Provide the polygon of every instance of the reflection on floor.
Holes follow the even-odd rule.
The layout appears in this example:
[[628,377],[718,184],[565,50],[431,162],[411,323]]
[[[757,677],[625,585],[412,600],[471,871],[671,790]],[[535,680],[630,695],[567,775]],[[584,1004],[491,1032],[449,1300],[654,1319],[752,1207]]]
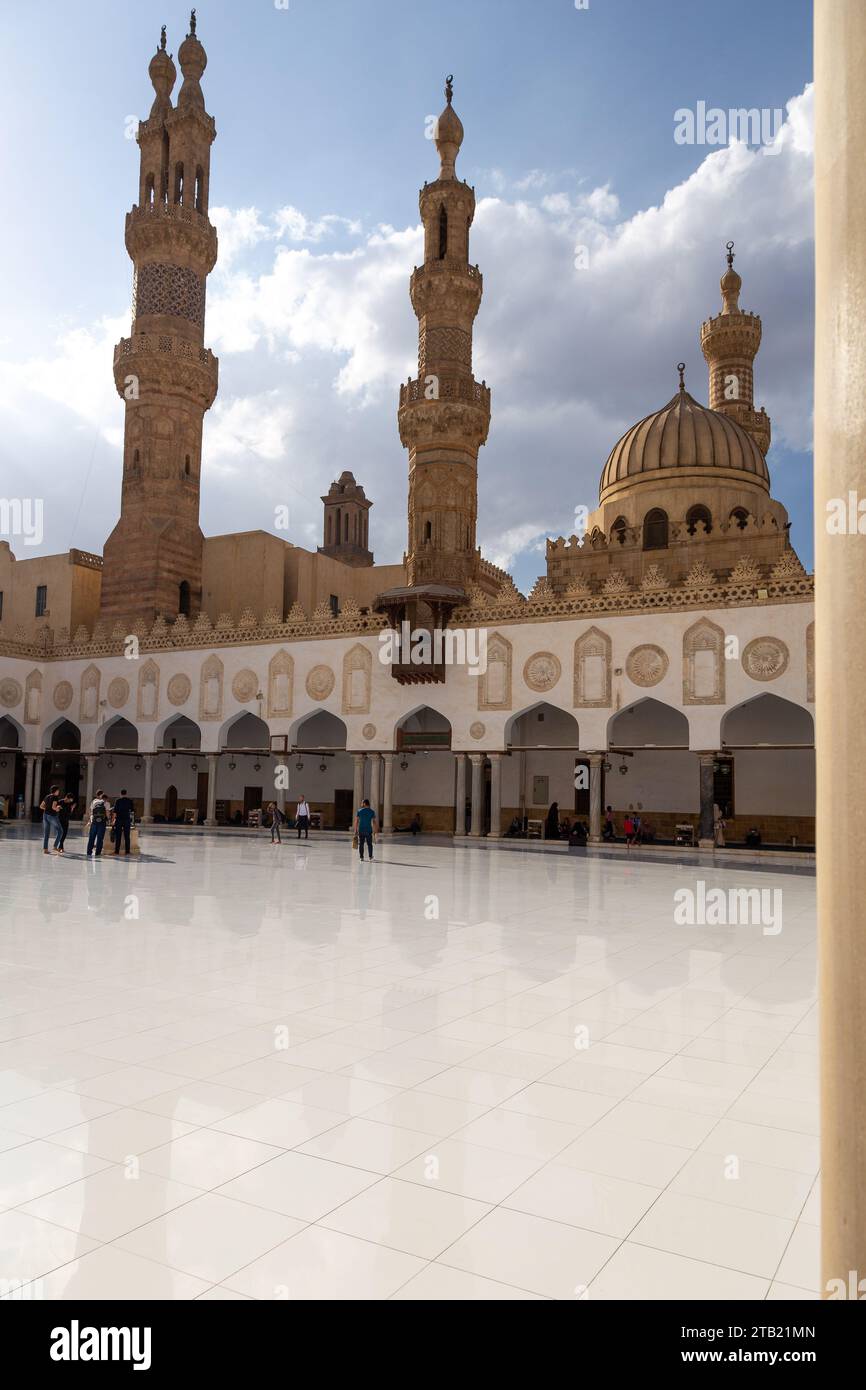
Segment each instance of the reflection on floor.
[[[345,842],[142,836],[152,858],[86,860],[74,831],[66,858],[44,857],[32,833],[0,832],[0,1273],[5,1298],[412,1299],[815,1298],[818,1284],[813,880],[806,875],[569,855],[500,854],[398,840],[377,844],[377,862],[361,864]],[[683,900],[706,922],[713,900],[742,925],[681,925]]]

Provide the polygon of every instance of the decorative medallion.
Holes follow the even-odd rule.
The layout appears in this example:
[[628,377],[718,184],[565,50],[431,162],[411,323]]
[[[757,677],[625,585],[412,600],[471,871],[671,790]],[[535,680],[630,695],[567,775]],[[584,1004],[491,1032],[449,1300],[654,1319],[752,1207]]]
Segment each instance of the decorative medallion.
[[484,737],[486,731],[486,727],[484,723],[480,721],[474,721],[470,727],[470,734],[472,738],[478,740]]
[[540,692],[546,692],[553,688],[559,680],[561,673],[561,664],[556,655],[550,652],[539,652],[532,655],[526,662],[523,669],[523,676],[525,684],[531,689]]
[[56,709],[63,711],[69,708],[73,699],[73,687],[69,681],[63,680],[58,683],[54,688],[53,695],[53,701]]
[[751,678],[760,681],[772,681],[782,675],[788,666],[789,658],[789,650],[785,643],[773,637],[762,637],[750,641],[743,650],[741,661],[744,669]]
[[626,657],[626,673],[631,683],[644,687],[656,686],[666,675],[669,664],[668,656],[662,648],[653,644],[645,644],[635,647]]
[[363,726],[362,732],[363,736],[366,740],[372,740],[376,735],[376,726],[371,723],[368,723]]
[[326,699],[334,689],[335,677],[333,670],[327,665],[321,664],[312,668],[306,677],[306,691],[310,698],[319,701]]
[[258,688],[258,679],[255,673],[249,669],[243,669],[235,675],[232,684],[232,694],[239,703],[247,703],[254,698]]
[[23,689],[19,682],[10,677],[0,681],[0,705],[6,708],[12,708],[18,705],[21,701],[23,697]]
[[123,708],[128,701],[129,697],[130,689],[128,681],[122,677],[116,677],[110,681],[108,689],[108,701],[112,708],[117,709]]
[[186,674],[178,673],[170,678],[167,687],[167,696],[170,703],[176,707],[185,704],[191,695],[192,686],[190,678]]

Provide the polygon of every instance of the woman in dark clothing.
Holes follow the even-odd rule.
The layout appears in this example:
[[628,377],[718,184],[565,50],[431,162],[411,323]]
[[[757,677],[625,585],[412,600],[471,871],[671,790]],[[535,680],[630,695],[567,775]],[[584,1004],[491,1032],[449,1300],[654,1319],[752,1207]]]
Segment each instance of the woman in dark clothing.
[[560,835],[559,828],[559,823],[558,802],[553,802],[546,817],[545,839],[554,840],[559,839]]
[[67,793],[59,802],[59,809],[58,813],[61,827],[61,835],[57,852],[63,855],[65,841],[69,829],[70,819],[76,809],[77,804],[71,793]]

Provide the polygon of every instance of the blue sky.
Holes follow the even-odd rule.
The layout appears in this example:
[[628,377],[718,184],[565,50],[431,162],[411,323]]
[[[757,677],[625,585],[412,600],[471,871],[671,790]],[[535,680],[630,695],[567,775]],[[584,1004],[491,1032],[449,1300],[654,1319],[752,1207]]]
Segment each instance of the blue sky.
[[[625,427],[673,395],[677,357],[687,360],[687,385],[705,401],[707,377],[696,339],[701,319],[717,310],[724,240],[735,238],[746,306],[764,317],[764,345],[756,367],[757,393],[774,418],[773,491],[792,511],[794,544],[810,564],[811,248],[809,162],[804,147],[811,65],[811,4],[803,0],[590,0],[588,11],[567,0],[447,0],[417,6],[402,0],[265,0],[207,0],[198,6],[198,31],[210,58],[202,86],[218,132],[212,163],[212,214],[220,229],[221,259],[210,286],[207,336],[222,360],[220,399],[206,421],[202,522],[206,533],[266,526],[284,496],[293,504],[293,541],[316,543],[320,494],[344,467],[352,468],[375,500],[370,529],[378,560],[398,560],[404,542],[406,461],[396,433],[395,396],[414,356],[416,327],[405,287],[417,252],[417,192],[436,167],[424,120],[441,109],[444,74],[454,72],[456,105],[467,132],[458,167],[480,199],[471,249],[485,273],[485,294],[477,326],[475,370],[493,386],[494,427],[480,458],[480,536],[487,554],[510,563],[524,590],[543,569],[543,534],[569,534],[575,505],[592,502],[605,455]],[[0,173],[9,198],[0,234],[0,407],[4,414],[2,461],[46,501],[46,552],[75,545],[97,550],[113,524],[119,499],[121,410],[111,380],[111,348],[127,317],[132,270],[123,245],[123,217],[137,194],[137,148],[126,136],[130,116],[145,116],[153,99],[146,68],[164,22],[175,54],[188,25],[188,7],[166,3],[13,4],[5,0]],[[792,139],[778,158],[675,144],[673,112],[702,100],[714,107],[795,108]],[[594,269],[576,285],[570,250],[579,239],[591,246]]]

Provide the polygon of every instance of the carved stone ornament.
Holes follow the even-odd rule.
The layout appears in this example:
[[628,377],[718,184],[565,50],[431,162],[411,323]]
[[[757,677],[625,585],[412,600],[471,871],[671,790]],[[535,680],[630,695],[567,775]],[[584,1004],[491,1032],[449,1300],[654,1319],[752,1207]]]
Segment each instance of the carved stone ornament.
[[306,689],[308,696],[312,699],[319,701],[327,699],[334,689],[335,677],[333,670],[327,665],[321,664],[313,667],[308,674],[306,680]]
[[74,697],[73,685],[68,680],[62,680],[54,687],[53,694],[53,701],[56,709],[63,712],[69,708]]
[[476,740],[483,738],[486,732],[486,727],[484,723],[480,721],[476,721],[471,724],[469,732],[472,738]]
[[789,660],[789,650],[785,643],[779,639],[771,637],[760,637],[749,642],[743,650],[741,659],[743,668],[752,679],[762,681],[772,681],[781,676],[787,668]]
[[654,686],[661,682],[666,674],[669,666],[669,658],[662,648],[654,644],[643,644],[634,648],[626,657],[626,674],[633,684],[644,687]]
[[527,659],[523,669],[523,676],[525,684],[531,689],[538,692],[546,692],[552,689],[557,683],[561,675],[561,664],[557,656],[550,652],[545,651],[535,653]]
[[184,704],[189,700],[192,690],[192,683],[190,677],[183,673],[177,673],[170,678],[167,687],[167,697],[171,705],[176,707]]
[[377,730],[376,731],[376,726],[371,723],[368,723],[363,726],[362,733],[364,738],[369,741],[375,738]]
[[111,680],[108,689],[108,701],[113,709],[121,709],[128,703],[130,690],[129,683],[124,677],[116,677]]
[[0,681],[0,705],[6,708],[12,708],[18,705],[21,701],[23,697],[23,689],[19,682],[10,677]]
[[254,698],[258,689],[258,679],[255,672],[249,669],[243,669],[234,676],[232,683],[232,694],[239,703],[247,703]]

